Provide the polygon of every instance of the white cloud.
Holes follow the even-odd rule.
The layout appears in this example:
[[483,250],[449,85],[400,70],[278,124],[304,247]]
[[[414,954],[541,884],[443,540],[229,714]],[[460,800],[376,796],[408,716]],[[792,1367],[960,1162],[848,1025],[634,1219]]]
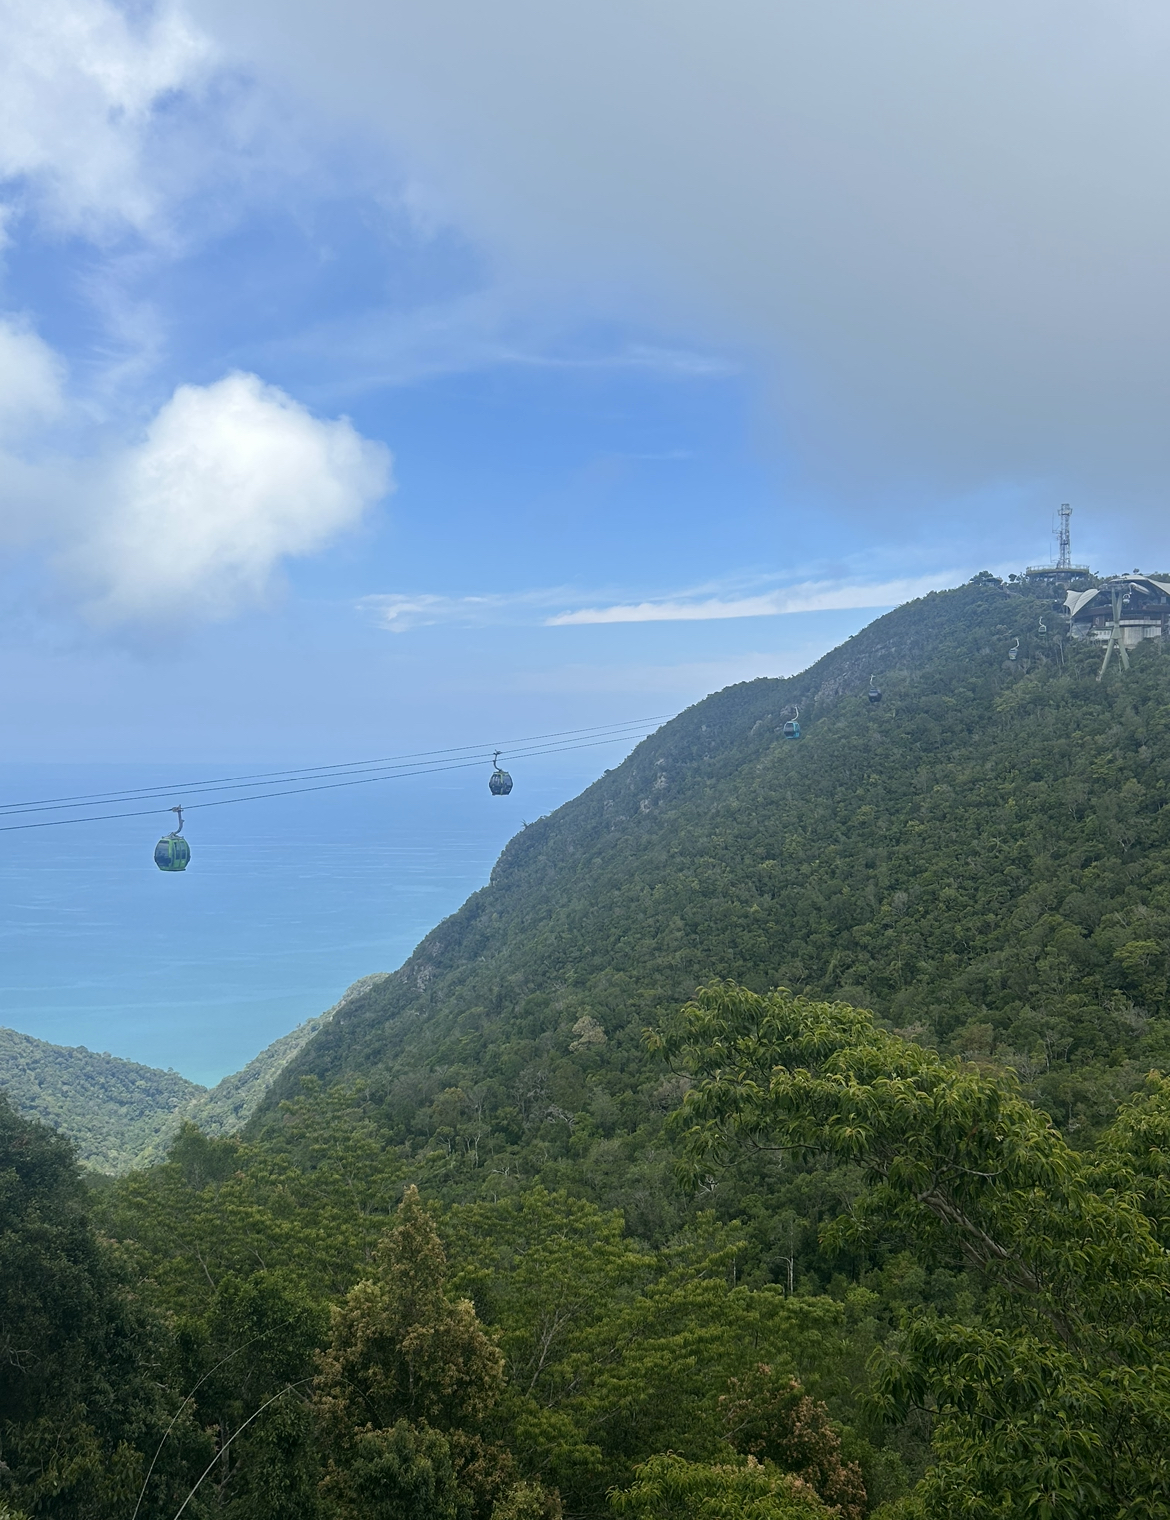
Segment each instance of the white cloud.
[[63,391],[65,368],[59,356],[35,332],[27,322],[10,317],[0,319],[0,437],[24,433],[30,426],[45,423],[60,415],[64,407]]
[[312,554],[341,532],[356,525],[367,508],[390,489],[390,455],[383,445],[363,439],[347,420],[321,421],[277,388],[264,385],[255,375],[235,373],[207,387],[180,386],[154,419],[142,441],[112,462],[78,547],[64,559],[68,570],[93,591],[87,608],[97,622],[137,621],[186,622],[197,617],[221,618],[264,598],[274,570],[284,557]]
[[546,619],[547,626],[734,619],[828,610],[844,610],[892,606],[952,585],[966,578],[962,571],[952,570],[934,575],[872,583],[822,581],[797,584],[749,597],[716,597],[686,596],[585,608],[556,614]]
[[563,588],[560,592],[545,590],[511,593],[498,593],[456,597],[434,594],[383,594],[364,597],[359,604],[360,609],[371,614],[378,625],[390,632],[404,633],[419,627],[449,624],[467,627],[511,621],[558,603],[564,596]]
[[208,386],[181,385],[155,415],[140,439],[93,453],[81,407],[67,394],[64,362],[26,321],[0,317],[0,542],[49,554],[95,622],[179,622],[224,617],[264,599],[275,571],[283,559],[313,554],[360,521],[367,509],[392,489],[391,456],[383,444],[362,438],[347,419],[321,420],[282,391],[247,373],[233,373]]
[[387,594],[365,597],[360,604],[386,630],[400,634],[422,626],[445,624],[464,626],[538,621],[545,627],[754,618],[818,611],[889,607],[963,581],[970,572],[952,569],[926,575],[875,582],[836,580],[807,581],[739,597],[699,590],[635,602],[611,602],[551,613],[574,596],[566,587],[459,597],[432,594]]
[[31,182],[60,224],[93,233],[118,222],[145,229],[155,218],[162,191],[144,171],[143,160],[157,126],[158,108],[176,91],[191,87],[202,77],[211,59],[211,45],[171,0],[148,8],[119,6],[107,0],[0,0],[0,180]]

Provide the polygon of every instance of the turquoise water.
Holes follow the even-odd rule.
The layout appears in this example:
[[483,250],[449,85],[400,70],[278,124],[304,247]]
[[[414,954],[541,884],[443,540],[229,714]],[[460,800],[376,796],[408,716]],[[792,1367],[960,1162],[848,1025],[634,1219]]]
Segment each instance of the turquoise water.
[[[580,754],[538,758],[515,767],[516,787],[509,798],[491,799],[483,773],[463,771],[188,813],[186,829],[193,861],[183,875],[161,874],[151,862],[154,842],[170,825],[167,815],[0,834],[0,1024],[55,1043],[79,1045],[179,1072],[206,1085],[239,1068],[269,1042],[333,1003],[348,984],[371,971],[395,969],[424,934],[485,882],[506,840],[520,827],[572,797],[631,746],[617,745]],[[0,801],[22,801],[275,768],[231,763],[212,766],[0,766]]]

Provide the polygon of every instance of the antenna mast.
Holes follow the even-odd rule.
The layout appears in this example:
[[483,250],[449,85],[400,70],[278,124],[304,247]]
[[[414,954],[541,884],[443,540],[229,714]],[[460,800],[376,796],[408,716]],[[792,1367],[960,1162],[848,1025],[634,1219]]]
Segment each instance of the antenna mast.
[[1060,520],[1059,541],[1059,555],[1056,569],[1063,571],[1071,570],[1071,545],[1070,528],[1071,506],[1067,503],[1060,506],[1059,513]]

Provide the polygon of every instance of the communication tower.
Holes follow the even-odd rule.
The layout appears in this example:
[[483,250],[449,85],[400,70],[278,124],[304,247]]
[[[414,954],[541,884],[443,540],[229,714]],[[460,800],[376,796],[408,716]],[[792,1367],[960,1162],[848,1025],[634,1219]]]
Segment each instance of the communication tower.
[[1028,566],[1026,576],[1029,581],[1044,583],[1066,583],[1070,580],[1085,580],[1091,576],[1088,566],[1077,566],[1072,563],[1070,524],[1072,508],[1067,502],[1059,507],[1059,552],[1056,564],[1044,566]]
[[1071,570],[1071,541],[1070,528],[1071,506],[1066,503],[1061,505],[1059,512],[1060,521],[1059,540],[1059,555],[1056,568],[1063,571]]

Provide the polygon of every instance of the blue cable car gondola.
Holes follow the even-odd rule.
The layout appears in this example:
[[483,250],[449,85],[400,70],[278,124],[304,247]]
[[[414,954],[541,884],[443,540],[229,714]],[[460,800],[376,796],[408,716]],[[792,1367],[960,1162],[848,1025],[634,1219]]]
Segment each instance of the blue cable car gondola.
[[784,723],[782,733],[784,738],[797,740],[802,737],[800,725],[798,720],[799,714],[799,707],[793,706],[793,717]]
[[154,862],[160,870],[168,872],[180,872],[185,870],[191,858],[190,846],[181,834],[183,823],[181,805],[171,809],[177,816],[178,820],[175,830],[158,841],[154,851]]
[[513,788],[513,781],[509,773],[498,766],[499,752],[494,753],[493,763],[495,767],[489,781],[489,790],[493,796],[507,796]]
[[882,693],[880,689],[876,687],[875,679],[871,674],[871,680],[867,694],[868,700],[871,705],[875,705],[881,702],[882,698]]

